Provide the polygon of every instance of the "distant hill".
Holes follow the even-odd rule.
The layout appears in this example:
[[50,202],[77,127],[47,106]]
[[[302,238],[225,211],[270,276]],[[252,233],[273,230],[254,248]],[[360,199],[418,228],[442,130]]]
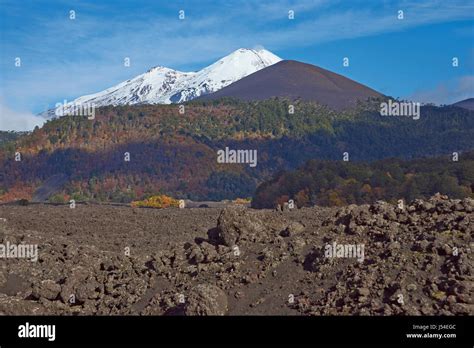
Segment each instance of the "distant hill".
[[291,60],[284,60],[258,71],[231,84],[211,94],[202,97],[199,99],[212,99],[224,97],[233,97],[247,101],[268,99],[274,97],[285,97],[291,99],[301,99],[307,101],[314,101],[337,110],[346,109],[355,106],[358,100],[365,101],[370,98],[383,97],[379,92],[343,76],[313,65]]
[[252,208],[273,208],[278,204],[282,204],[290,199],[294,200],[298,207],[317,205],[332,206],[339,206],[351,204],[369,204],[381,200],[395,203],[400,199],[411,201],[416,198],[424,198],[429,197],[437,193],[445,194],[452,198],[459,198],[474,197],[474,151],[461,153],[459,161],[452,161],[451,156],[442,156],[433,158],[415,159],[407,161],[398,159],[387,159],[369,163],[365,162],[354,162],[311,160],[296,170],[278,173],[270,180],[264,182],[257,189],[252,201]]
[[0,147],[9,142],[13,141],[17,139],[21,136],[24,135],[25,135],[29,132],[25,132],[7,131],[0,131]]
[[474,98],[470,98],[451,104],[454,106],[460,107],[469,110],[474,110]]
[[[276,98],[267,100],[251,102],[232,100],[193,101],[185,105],[185,114],[180,114],[178,105],[109,106],[98,108],[94,121],[86,117],[68,116],[48,121],[40,128],[0,147],[0,201],[9,201],[20,198],[43,200],[53,192],[55,202],[68,199],[127,202],[162,193],[178,198],[198,201],[243,198],[252,196],[258,184],[270,178],[278,172],[292,170],[312,159],[342,161],[344,151],[348,153],[350,162],[366,161],[394,157],[406,159],[449,154],[473,149],[474,127],[474,112],[456,107],[422,106],[420,119],[380,116],[377,100],[340,113],[313,102],[290,101],[295,106],[293,115],[288,112],[289,100]],[[248,164],[218,162],[218,151],[226,149],[258,151],[258,163],[253,167]],[[21,161],[15,161],[15,152],[21,153]]]

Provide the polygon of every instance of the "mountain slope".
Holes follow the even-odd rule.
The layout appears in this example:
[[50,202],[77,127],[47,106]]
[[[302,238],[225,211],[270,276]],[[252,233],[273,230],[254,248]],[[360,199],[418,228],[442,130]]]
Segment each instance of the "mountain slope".
[[203,99],[212,99],[224,97],[233,97],[245,100],[262,100],[274,97],[287,97],[291,99],[300,99],[317,102],[338,110],[344,109],[355,105],[358,100],[364,101],[371,97],[381,97],[382,95],[376,91],[336,73],[308,64],[290,60],[284,60],[246,77],[216,92],[203,97]]
[[400,198],[409,201],[418,198],[428,197],[438,192],[454,198],[474,197],[474,151],[467,151],[462,153],[462,160],[458,162],[453,162],[450,155],[406,160],[393,158],[370,162],[357,162],[329,161],[317,159],[312,159],[295,170],[277,172],[271,180],[267,180],[258,186],[252,200],[252,208],[272,208],[292,198],[298,207],[315,205],[326,206],[373,203],[381,199],[395,204]]
[[451,104],[454,106],[460,107],[469,110],[474,110],[474,98],[470,98]]
[[[63,117],[48,121],[43,127],[6,144],[0,150],[0,201],[9,201],[19,198],[31,199],[33,192],[40,187],[46,188],[37,193],[56,191],[59,185],[55,176],[62,173],[69,178],[61,193],[78,200],[92,200],[122,202],[143,198],[159,193],[194,201],[232,199],[252,196],[257,184],[282,170],[293,170],[311,159],[342,161],[344,152],[349,152],[351,162],[397,157],[407,159],[459,153],[459,165],[464,166],[464,152],[473,149],[474,125],[473,111],[450,107],[421,106],[421,119],[385,117],[379,115],[377,102],[370,103],[369,108],[340,113],[312,102],[294,101],[295,114],[288,114],[288,100],[271,100],[248,103],[231,100],[192,102],[187,105],[185,117],[173,105],[158,105],[110,106],[99,108],[93,121],[83,117]],[[227,148],[237,150],[256,150],[258,154],[257,167],[252,167],[246,163],[218,163],[218,151]],[[382,187],[387,178],[382,177],[370,187]],[[352,177],[363,183],[367,175],[355,173]],[[472,169],[463,179],[474,182]],[[21,153],[21,161],[15,161],[15,152]],[[333,174],[321,179],[331,181]],[[125,153],[130,154],[130,161],[125,160]]]
[[[214,92],[242,78],[259,70],[281,61],[279,57],[264,49],[255,50],[240,48],[207,67],[197,72],[183,72],[159,66],[151,69],[145,73],[100,92],[80,97],[68,104],[69,105],[93,103],[97,107],[109,105],[115,106],[122,105],[145,104],[162,104],[179,103],[191,100],[199,96]],[[49,118],[55,116],[54,110],[49,110],[41,115]]]

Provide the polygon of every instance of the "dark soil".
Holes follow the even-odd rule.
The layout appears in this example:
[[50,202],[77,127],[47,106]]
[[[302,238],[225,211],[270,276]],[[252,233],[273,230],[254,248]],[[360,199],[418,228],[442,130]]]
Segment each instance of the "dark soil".
[[[0,244],[38,244],[38,260],[11,258],[0,259],[0,313],[7,315],[30,314],[55,314],[231,315],[473,315],[473,243],[474,199],[452,200],[438,195],[427,201],[415,200],[403,209],[381,202],[371,205],[330,208],[315,207],[285,211],[253,210],[245,207],[174,209],[158,210],[114,206],[78,205],[73,210],[66,206],[35,205],[23,206],[0,206]],[[364,246],[363,259],[353,257],[327,257],[325,246],[334,244]]]

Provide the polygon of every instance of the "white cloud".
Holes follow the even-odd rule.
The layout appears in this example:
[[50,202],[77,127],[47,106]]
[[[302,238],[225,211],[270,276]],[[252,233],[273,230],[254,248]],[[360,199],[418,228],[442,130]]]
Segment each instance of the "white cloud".
[[0,130],[9,131],[28,131],[33,130],[35,126],[41,126],[46,121],[40,117],[28,112],[18,112],[11,109],[4,104],[3,100],[0,100]]
[[474,75],[467,75],[454,80],[439,84],[434,89],[421,90],[417,91],[407,98],[414,101],[426,103],[443,104],[451,104],[463,100],[474,97]]

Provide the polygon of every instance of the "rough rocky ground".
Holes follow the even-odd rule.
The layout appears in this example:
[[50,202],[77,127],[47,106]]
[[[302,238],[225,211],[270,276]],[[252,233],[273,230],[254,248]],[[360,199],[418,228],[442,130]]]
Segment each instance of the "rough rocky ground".
[[[474,199],[450,200],[443,196],[437,195],[426,201],[417,200],[406,205],[404,209],[382,202],[371,205],[330,208],[315,207],[286,211],[254,210],[242,207],[161,210],[106,206],[78,205],[73,210],[66,206],[31,205],[27,206],[0,206],[0,242],[38,244],[39,260],[0,258],[0,313],[5,315],[32,314],[80,315],[84,314],[205,315],[473,315],[473,243]],[[364,245],[364,257],[362,261],[349,257],[326,257],[324,247],[331,243]]]

